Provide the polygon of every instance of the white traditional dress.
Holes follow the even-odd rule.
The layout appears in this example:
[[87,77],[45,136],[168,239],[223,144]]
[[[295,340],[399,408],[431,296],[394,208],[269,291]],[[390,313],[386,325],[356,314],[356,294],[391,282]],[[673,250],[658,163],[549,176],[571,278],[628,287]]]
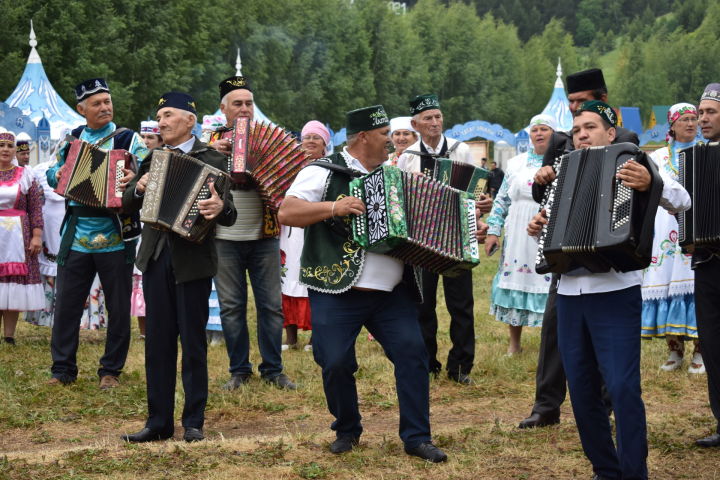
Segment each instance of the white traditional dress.
[[23,311],[41,310],[46,303],[40,277],[38,255],[29,255],[27,250],[32,236],[32,229],[43,228],[42,208],[43,200],[42,190],[36,182],[31,169],[14,166],[8,170],[0,171],[0,310]]
[[[678,224],[675,216],[668,213],[665,209],[659,208],[656,215],[651,265],[643,271],[643,281],[641,290],[643,298],[641,336],[647,338],[674,335],[688,339],[698,339],[694,300],[694,273],[691,268],[691,256],[682,252],[678,243]],[[677,156],[680,150],[692,146],[696,142],[684,143],[673,141],[669,146],[656,150],[650,155],[659,169],[663,170],[675,180],[678,181]]]
[[509,160],[503,182],[494,201],[492,210],[487,220],[489,227],[488,234],[500,236],[504,225],[505,233],[498,271],[493,281],[491,295],[490,314],[495,315],[496,319],[513,326],[541,326],[551,280],[551,276],[537,274],[534,269],[538,243],[526,233],[527,224],[538,211],[538,204],[533,200],[531,188],[534,175],[542,164],[542,157],[531,150]]

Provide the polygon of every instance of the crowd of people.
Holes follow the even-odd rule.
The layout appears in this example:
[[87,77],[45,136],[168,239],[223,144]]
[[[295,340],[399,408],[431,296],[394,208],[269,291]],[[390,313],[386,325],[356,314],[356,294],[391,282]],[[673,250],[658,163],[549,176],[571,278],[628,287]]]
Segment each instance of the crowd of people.
[[[148,415],[144,429],[121,437],[132,443],[163,440],[173,436],[178,338],[182,347],[183,437],[187,442],[202,441],[208,385],[206,328],[223,332],[231,374],[224,388],[233,391],[248,383],[255,372],[250,360],[247,278],[254,292],[261,379],[283,390],[298,388],[284,371],[281,352],[299,347],[298,330],[313,331],[307,345],[320,369],[335,438],[329,450],[337,454],[354,449],[363,433],[355,376],[358,366],[354,344],[364,326],[394,365],[400,416],[399,433],[407,453],[432,462],[447,461],[447,455],[432,443],[430,420],[430,378],[444,371],[438,356],[437,286],[442,275],[452,345],[443,368],[451,381],[471,386],[475,352],[475,313],[471,270],[450,277],[411,267],[390,256],[364,250],[354,240],[348,225],[350,216],[365,213],[365,202],[348,194],[349,181],[386,164],[422,176],[425,160],[443,158],[475,165],[469,145],[443,135],[443,114],[437,94],[416,95],[409,103],[410,116],[390,119],[381,105],[359,108],[346,114],[347,145],[334,151],[328,130],[319,120],[308,121],[298,138],[309,162],[293,181],[278,212],[265,202],[250,177],[237,177],[224,197],[211,184],[209,197],[199,202],[199,214],[217,226],[199,243],[139,222],[155,151],[171,149],[225,171],[233,144],[227,133],[238,118],[254,119],[254,93],[246,77],[233,76],[219,83],[219,106],[227,122],[204,142],[191,133],[198,120],[194,99],[185,92],[167,92],[158,99],[156,121],[142,122],[139,132],[114,124],[111,90],[102,77],[81,82],[76,88],[77,111],[86,119],[70,136],[105,149],[125,149],[139,159],[139,170],[123,169],[121,212],[93,207],[57,195],[54,191],[65,172],[70,142],[61,142],[53,160],[30,168],[28,142],[7,131],[0,132],[0,218],[3,249],[0,253],[0,315],[5,343],[14,344],[18,313],[34,324],[52,327],[50,385],[62,386],[76,382],[80,323],[95,285],[100,284],[108,319],[105,348],[97,373],[99,389],[118,388],[130,345],[131,316],[136,317],[145,345]],[[477,235],[488,257],[501,250],[490,294],[490,313],[509,327],[508,357],[520,353],[522,327],[541,327],[535,405],[518,428],[540,428],[558,423],[567,384],[583,448],[598,480],[647,478],[647,439],[645,413],[640,387],[640,338],[665,337],[669,356],[660,368],[671,371],[682,367],[686,340],[695,347],[688,372],[707,375],[710,404],[715,418],[720,420],[720,294],[720,257],[713,251],[698,248],[693,255],[681,251],[675,214],[691,207],[690,196],[678,182],[678,152],[695,144],[698,127],[706,141],[720,141],[720,84],[708,84],[698,105],[680,102],[669,109],[667,145],[650,155],[664,184],[655,223],[652,263],[645,269],[627,272],[536,274],[537,237],[547,222],[547,211],[538,209],[545,190],[555,178],[554,159],[573,150],[627,142],[639,144],[637,135],[618,126],[601,70],[591,69],[566,77],[573,123],[571,132],[560,132],[553,118],[540,114],[529,120],[530,149],[508,161],[503,172],[495,163],[489,193],[476,198]],[[652,184],[649,169],[632,159],[619,170],[616,178],[642,195]],[[720,447],[720,423],[715,433],[696,442],[700,447]],[[615,416],[616,438],[614,443],[608,411]]]

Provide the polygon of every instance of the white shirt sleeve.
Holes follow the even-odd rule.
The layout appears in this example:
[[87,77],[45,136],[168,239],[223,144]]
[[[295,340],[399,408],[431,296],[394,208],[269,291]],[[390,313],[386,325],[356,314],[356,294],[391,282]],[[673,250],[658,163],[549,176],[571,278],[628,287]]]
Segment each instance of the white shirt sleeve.
[[691,198],[686,190],[666,172],[662,169],[659,169],[659,173],[664,183],[660,202],[660,206],[662,207],[672,214],[684,211],[690,208],[691,204]]
[[286,196],[291,196],[311,202],[317,202],[321,201],[324,195],[326,188],[327,179],[331,170],[317,166],[308,166],[299,172],[286,194]]

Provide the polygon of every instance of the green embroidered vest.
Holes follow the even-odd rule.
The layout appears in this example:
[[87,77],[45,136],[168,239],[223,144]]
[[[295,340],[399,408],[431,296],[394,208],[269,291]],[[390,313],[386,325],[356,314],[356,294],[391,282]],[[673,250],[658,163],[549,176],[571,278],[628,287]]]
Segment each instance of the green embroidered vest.
[[[301,256],[300,281],[310,289],[327,293],[341,293],[351,288],[357,281],[361,272],[365,255],[365,251],[353,241],[351,231],[346,237],[335,232],[326,222],[322,221],[304,228],[305,234],[303,251]],[[349,190],[350,176],[337,172],[330,171],[326,184],[326,188],[322,201],[333,201],[347,196]],[[334,164],[347,167],[345,160],[339,152],[327,158]],[[345,221],[349,226],[350,218],[345,216],[341,221]]]

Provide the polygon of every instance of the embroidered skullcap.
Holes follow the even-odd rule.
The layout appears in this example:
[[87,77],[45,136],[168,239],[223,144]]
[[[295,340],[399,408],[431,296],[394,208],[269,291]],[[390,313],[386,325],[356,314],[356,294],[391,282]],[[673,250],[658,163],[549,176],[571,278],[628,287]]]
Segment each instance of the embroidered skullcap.
[[411,122],[412,117],[404,116],[402,117],[395,117],[390,120],[390,134],[391,134],[398,130],[407,130],[415,133],[415,129],[412,127]]
[[383,106],[381,105],[366,107],[347,112],[346,117],[346,134],[351,135],[363,131],[367,131],[388,126],[390,122]]
[[537,125],[543,125],[547,126],[553,130],[557,130],[555,119],[549,115],[545,114],[538,114],[533,117],[530,121],[529,127],[531,128]]
[[571,74],[566,77],[567,90],[569,94],[585,91],[602,89],[606,89],[606,86],[602,70],[595,68]]
[[15,135],[11,132],[7,130],[2,127],[0,127],[0,141],[4,141],[15,142]]
[[245,89],[252,92],[252,90],[248,81],[245,77],[241,76],[232,76],[224,80],[219,83],[220,99],[221,100],[230,92],[239,89]]
[[438,97],[436,94],[426,94],[422,95],[418,95],[409,102],[410,106],[410,111],[411,117],[426,110],[435,109],[440,109],[440,105]]
[[720,83],[711,83],[706,86],[703,93],[701,97],[701,101],[704,100],[712,100],[720,102]]
[[157,106],[157,110],[164,108],[175,108],[187,111],[194,114],[197,114],[194,98],[187,93],[172,91],[164,94],[162,96],[159,100]]
[[159,125],[157,121],[141,121],[140,134],[149,134],[160,135]]
[[78,84],[75,88],[75,92],[78,103],[93,95],[101,93],[110,93],[110,91],[106,81],[102,78],[92,78]]
[[575,116],[577,116],[581,113],[586,111],[596,113],[612,127],[617,127],[617,117],[613,109],[607,104],[601,101],[595,100],[585,102],[575,111]]

